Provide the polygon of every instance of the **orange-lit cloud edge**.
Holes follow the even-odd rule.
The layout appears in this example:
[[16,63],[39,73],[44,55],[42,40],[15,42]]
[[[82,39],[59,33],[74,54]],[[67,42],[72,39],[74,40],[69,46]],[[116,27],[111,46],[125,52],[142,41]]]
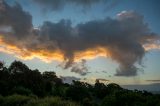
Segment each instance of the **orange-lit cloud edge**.
[[[12,54],[16,57],[23,60],[31,60],[35,58],[37,58],[47,63],[51,62],[55,60],[56,61],[63,62],[64,60],[64,55],[62,51],[58,50],[54,52],[43,50],[36,50],[34,51],[28,50],[24,48],[20,48],[14,45],[9,44],[4,41],[2,36],[0,36],[0,52],[6,53],[8,54]],[[77,62],[81,60],[82,59],[91,60],[89,59],[94,59],[101,56],[102,57],[110,57],[110,53],[106,48],[100,47],[96,47],[93,49],[89,49],[82,52],[76,52],[74,55],[74,61]],[[160,45],[158,44],[145,44],[147,45],[143,45],[144,49],[147,51],[149,51],[153,49],[160,49]]]

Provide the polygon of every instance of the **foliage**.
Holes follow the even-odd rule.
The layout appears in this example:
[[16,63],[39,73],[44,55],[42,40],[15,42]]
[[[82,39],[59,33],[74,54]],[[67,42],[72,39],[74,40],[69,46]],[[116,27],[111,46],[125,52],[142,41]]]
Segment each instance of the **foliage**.
[[58,97],[45,97],[47,98],[39,99],[34,99],[27,103],[25,106],[79,106],[79,105],[70,101],[66,101],[61,99]]
[[12,89],[10,93],[11,94],[16,94],[27,95],[31,95],[32,94],[31,90],[23,87],[16,87]]
[[28,96],[16,95],[10,95],[12,96],[8,96],[4,97],[0,96],[0,106],[79,106],[79,105],[73,102],[65,100],[60,99],[62,98],[56,97],[50,97],[40,98],[36,98],[32,96]]
[[12,95],[10,96],[4,97],[0,97],[0,106],[21,106],[25,104],[30,100],[33,98],[31,98],[26,96],[18,95]]
[[118,85],[114,83],[111,83],[107,85],[101,83],[97,80],[94,86],[87,83],[78,81],[73,81],[73,83],[71,84],[67,84],[63,83],[62,79],[61,79],[57,77],[55,72],[51,72],[47,71],[40,73],[38,69],[34,70],[29,69],[26,65],[19,61],[14,61],[8,68],[6,67],[5,66],[3,62],[0,62],[0,96],[0,106],[81,106],[135,106],[160,106],[160,95],[158,94],[153,94],[149,92],[145,91],[141,91],[135,90],[134,91],[128,90],[122,88]]

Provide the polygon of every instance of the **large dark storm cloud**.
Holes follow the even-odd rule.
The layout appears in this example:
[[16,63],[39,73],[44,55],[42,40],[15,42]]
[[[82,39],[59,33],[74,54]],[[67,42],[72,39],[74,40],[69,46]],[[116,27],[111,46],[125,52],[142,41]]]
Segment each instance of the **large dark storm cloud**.
[[22,36],[23,35],[29,35],[31,30],[32,30],[32,17],[28,12],[24,12],[21,6],[17,3],[12,7],[10,6],[2,0],[1,0],[0,5],[0,26],[10,26],[12,27],[11,31],[12,29],[12,34],[18,36],[20,39]]
[[[40,50],[53,53],[57,51],[57,50],[61,51],[63,56],[66,63],[64,67],[66,69],[72,67],[71,71],[82,74],[83,75],[87,69],[82,62],[82,68],[78,68],[74,66],[75,58],[75,53],[80,52],[86,51],[90,49],[95,49],[99,47],[106,49],[107,52],[111,58],[119,64],[119,68],[117,69],[117,73],[114,75],[121,76],[133,76],[137,75],[137,71],[138,69],[135,65],[136,63],[141,64],[142,59],[145,55],[145,51],[144,44],[151,44],[155,42],[159,37],[155,34],[151,32],[147,25],[144,21],[142,16],[135,12],[131,11],[124,11],[118,14],[116,18],[113,19],[108,17],[102,20],[95,20],[84,23],[81,23],[74,27],[73,28],[70,20],[62,20],[58,23],[48,22],[44,22],[42,26],[38,29],[34,29],[32,26],[31,18],[30,14],[22,10],[21,6],[18,4],[12,7],[3,2],[0,5],[0,26],[11,27],[11,29],[7,32],[2,30],[1,32],[5,42],[12,44],[28,51],[35,51]],[[10,39],[10,42],[7,40]]]

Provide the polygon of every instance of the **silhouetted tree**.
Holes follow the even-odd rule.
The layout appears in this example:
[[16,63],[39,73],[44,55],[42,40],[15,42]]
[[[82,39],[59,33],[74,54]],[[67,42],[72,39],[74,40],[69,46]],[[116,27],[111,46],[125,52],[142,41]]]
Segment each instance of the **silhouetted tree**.
[[69,88],[66,93],[67,93],[67,97],[71,98],[73,100],[77,101],[81,101],[85,98],[90,98],[89,92],[87,88],[85,83],[83,82],[77,81],[73,81],[73,83]]
[[105,97],[108,93],[108,90],[105,84],[104,83],[100,83],[99,80],[96,80],[96,82],[94,88],[95,96],[101,99]]
[[29,70],[28,66],[27,66],[21,62],[19,61],[15,61],[10,65],[9,70],[11,74],[19,73],[23,73],[27,71],[29,71]]
[[[121,88],[118,84],[112,83],[105,85],[104,83],[100,83],[97,79],[95,85],[91,85],[87,83],[78,81],[73,81],[73,83],[71,84],[64,84],[61,79],[57,77],[55,72],[50,72],[46,71],[41,74],[37,69],[33,70],[29,69],[25,64],[19,61],[14,61],[9,67],[9,68],[6,67],[3,62],[0,62],[0,96],[0,106],[1,104],[1,100],[3,100],[4,95],[7,99],[7,95],[17,94],[26,95],[35,95],[39,97],[50,96],[56,96],[60,97],[64,99],[71,100],[81,103],[82,106],[152,106],[160,106],[160,95],[156,93],[156,95],[146,91],[142,91],[134,90],[134,91]],[[5,103],[5,99],[3,102]]]

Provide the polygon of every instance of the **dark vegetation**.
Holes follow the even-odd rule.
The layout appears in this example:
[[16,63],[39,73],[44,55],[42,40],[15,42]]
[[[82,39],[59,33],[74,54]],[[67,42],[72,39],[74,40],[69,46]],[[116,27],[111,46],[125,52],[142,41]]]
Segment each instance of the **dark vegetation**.
[[119,85],[113,83],[106,85],[102,83],[101,83],[97,80],[95,84],[96,85],[90,85],[90,84],[78,81],[73,81],[73,84],[69,85],[70,84],[65,84],[61,79],[56,76],[55,72],[45,72],[41,73],[37,70],[33,70],[29,69],[26,65],[19,61],[14,61],[9,67],[5,67],[3,63],[1,61],[0,66],[0,106],[160,106],[160,95],[158,94],[153,94],[149,92],[145,91],[141,91],[135,90],[133,91],[121,88]]

